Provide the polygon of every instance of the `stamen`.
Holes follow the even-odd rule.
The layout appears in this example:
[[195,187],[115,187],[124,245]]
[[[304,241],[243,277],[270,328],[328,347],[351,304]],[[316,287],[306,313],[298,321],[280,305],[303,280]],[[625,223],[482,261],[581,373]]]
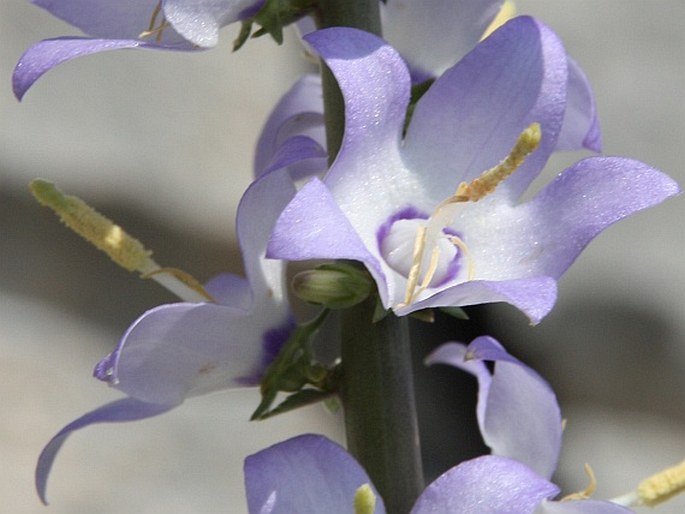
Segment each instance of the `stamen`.
[[414,291],[418,282],[426,236],[426,226],[421,226],[417,231],[414,245],[412,265],[408,275],[406,292],[404,305],[409,305],[412,300]]
[[155,7],[151,16],[147,31],[152,31],[156,23],[157,17],[161,11],[161,0],[160,0]]
[[143,278],[152,278],[185,301],[197,302],[214,300],[202,287],[199,282],[186,273],[169,268],[162,268],[151,258],[152,252],[146,249],[141,242],[128,234],[120,227],[75,196],[65,195],[52,183],[38,179],[31,182],[30,187],[32,193],[39,203],[52,209],[65,225],[99,249],[103,251],[118,265],[129,271],[139,271]]
[[[458,212],[457,208],[459,204],[469,202],[477,202],[495,190],[497,186],[501,183],[523,164],[527,156],[531,154],[539,146],[541,138],[541,129],[539,123],[532,123],[520,134],[509,155],[496,166],[484,172],[477,178],[468,183],[464,182],[460,183],[454,195],[441,202],[427,222],[425,226],[419,228],[415,240],[412,264],[408,277],[404,302],[397,307],[407,306],[428,287],[435,274],[440,254],[438,239],[443,236],[443,229],[452,223]],[[474,265],[466,244],[462,239],[456,236],[447,236],[448,240],[464,253],[468,262],[468,280],[472,280],[474,273]],[[417,288],[427,242],[431,244],[431,254],[428,269],[419,287]]]
[[373,514],[376,506],[376,497],[369,484],[364,484],[356,490],[354,498],[354,514]]
[[460,238],[456,236],[448,236],[448,240],[458,248],[458,249],[462,251],[467,259],[467,280],[472,280],[474,276],[475,272],[473,261],[467,246],[464,241]]
[[440,249],[438,245],[435,245],[431,252],[431,257],[429,262],[429,266],[425,276],[419,288],[418,294],[427,288],[435,274],[438,264],[440,253]]
[[585,500],[591,498],[595,491],[596,491],[597,483],[593,470],[587,462],[584,466],[585,471],[589,478],[589,483],[585,490],[568,495],[560,501],[579,500]]
[[162,38],[164,29],[170,25],[164,17],[159,25],[160,26],[155,27],[159,13],[161,12],[162,5],[160,0],[155,7],[152,13],[150,21],[147,29],[139,34],[138,38],[142,39],[152,35],[156,35],[155,40],[156,43],[160,43]]

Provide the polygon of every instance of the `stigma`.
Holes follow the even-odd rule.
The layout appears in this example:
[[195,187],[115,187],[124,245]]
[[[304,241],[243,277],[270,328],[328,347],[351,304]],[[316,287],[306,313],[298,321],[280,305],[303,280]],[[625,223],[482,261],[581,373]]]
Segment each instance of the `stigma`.
[[474,180],[460,183],[454,194],[441,202],[429,218],[416,229],[411,254],[411,264],[406,274],[407,280],[404,301],[396,307],[402,307],[410,304],[427,288],[435,285],[434,279],[449,259],[444,258],[446,252],[463,254],[467,261],[467,280],[472,280],[474,275],[474,264],[466,244],[460,235],[451,233],[450,227],[464,203],[477,202],[491,193],[517,169],[524,163],[527,156],[537,149],[541,140],[541,129],[539,123],[531,123],[519,136],[508,156],[493,168],[487,170]]
[[116,264],[129,271],[138,271],[143,278],[151,278],[185,301],[194,302],[213,301],[212,297],[207,293],[199,282],[187,273],[173,268],[162,268],[151,258],[152,252],[146,249],[139,240],[131,236],[121,227],[88,205],[80,198],[62,193],[53,183],[36,178],[30,185],[30,190],[39,203],[52,209],[66,226],[81,236],[97,248],[106,253]]
[[635,490],[618,498],[612,499],[611,502],[624,506],[631,507],[646,505],[652,507],[668,500],[679,494],[685,492],[685,460],[678,464],[663,470],[656,474],[642,481]]

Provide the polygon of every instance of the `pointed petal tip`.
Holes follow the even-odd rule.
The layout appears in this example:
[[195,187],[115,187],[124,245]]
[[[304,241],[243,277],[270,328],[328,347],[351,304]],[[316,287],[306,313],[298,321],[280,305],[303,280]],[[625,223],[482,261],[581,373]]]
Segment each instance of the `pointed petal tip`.
[[48,39],[39,42],[28,48],[20,58],[14,70],[12,78],[13,93],[20,101],[37,80],[53,68],[58,65],[78,57],[104,51],[143,46],[150,47],[154,46],[135,40],[98,39],[78,37],[64,37],[60,38]]
[[48,505],[46,493],[47,483],[52,466],[59,451],[66,440],[74,431],[96,423],[133,421],[140,420],[158,415],[172,409],[176,405],[160,405],[147,403],[131,398],[125,398],[104,405],[78,418],[65,426],[50,440],[41,452],[38,459],[35,471],[35,484],[38,496],[44,505]]

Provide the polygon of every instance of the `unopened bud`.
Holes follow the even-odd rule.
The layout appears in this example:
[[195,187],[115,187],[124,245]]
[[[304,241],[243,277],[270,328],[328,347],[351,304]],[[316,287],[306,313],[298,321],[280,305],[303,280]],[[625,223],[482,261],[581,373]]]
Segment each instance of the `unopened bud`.
[[298,273],[293,279],[292,286],[296,295],[307,302],[334,309],[348,308],[361,302],[371,294],[373,281],[365,270],[354,265],[343,263],[323,264],[313,270],[309,270]]

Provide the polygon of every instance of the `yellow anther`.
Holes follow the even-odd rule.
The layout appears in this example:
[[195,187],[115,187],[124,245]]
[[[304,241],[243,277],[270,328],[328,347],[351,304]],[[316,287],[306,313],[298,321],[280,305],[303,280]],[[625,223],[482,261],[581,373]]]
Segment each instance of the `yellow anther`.
[[678,464],[662,471],[644,480],[638,485],[637,492],[639,498],[642,504],[650,506],[654,506],[669,499],[678,494],[685,492],[685,460]]
[[69,228],[83,237],[92,244],[109,255],[118,265],[130,271],[136,270],[140,271],[147,270],[152,252],[146,249],[141,242],[127,234],[123,229],[76,197],[63,194],[53,183],[38,179],[31,182],[30,189],[39,203],[52,209]]
[[568,495],[562,499],[562,501],[577,500],[585,500],[591,498],[595,491],[596,491],[597,483],[593,470],[587,462],[584,466],[585,471],[589,478],[589,483],[585,490]]
[[[468,280],[472,280],[474,273],[474,265],[465,242],[457,236],[444,236],[442,230],[453,222],[458,204],[469,202],[477,202],[490,193],[524,163],[526,157],[538,148],[541,140],[541,129],[539,123],[532,123],[520,134],[509,155],[496,166],[484,172],[470,183],[462,182],[458,187],[454,195],[441,202],[425,225],[418,229],[414,244],[412,264],[408,276],[404,302],[396,307],[402,307],[408,305],[429,286],[437,271],[440,254],[438,243],[439,237],[446,237],[466,256],[468,263]],[[431,252],[427,272],[419,284],[427,242]]]
[[376,497],[369,484],[364,484],[356,490],[354,498],[354,514],[374,514],[376,503]]

